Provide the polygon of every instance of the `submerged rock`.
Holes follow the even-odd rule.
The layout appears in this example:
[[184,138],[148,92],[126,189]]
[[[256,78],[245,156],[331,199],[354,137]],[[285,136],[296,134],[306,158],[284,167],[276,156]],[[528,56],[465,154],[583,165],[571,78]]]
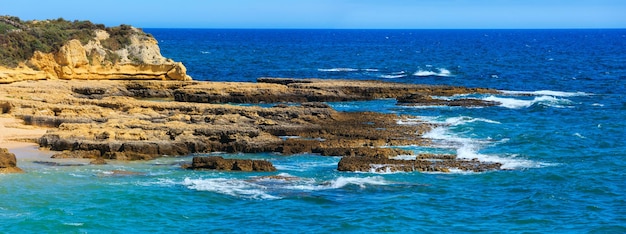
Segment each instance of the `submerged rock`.
[[107,164],[106,160],[102,158],[97,158],[95,159],[94,159],[91,161],[90,162],[91,165],[103,165]]
[[60,167],[75,167],[86,166],[86,164],[80,163],[66,163],[60,162],[42,161],[33,161],[33,163],[47,166]]
[[244,171],[248,172],[255,171],[276,171],[276,169],[271,162],[263,160],[239,159],[225,159],[219,156],[211,156],[207,157],[194,157],[191,165],[183,166],[187,169],[192,169],[196,170],[203,169],[215,170],[232,171]]

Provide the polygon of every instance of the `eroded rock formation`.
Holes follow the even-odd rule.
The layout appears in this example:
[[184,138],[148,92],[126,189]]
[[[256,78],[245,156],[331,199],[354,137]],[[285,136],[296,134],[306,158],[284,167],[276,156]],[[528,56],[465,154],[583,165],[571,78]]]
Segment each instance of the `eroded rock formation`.
[[182,63],[173,61],[162,56],[156,40],[139,29],[131,28],[135,32],[127,36],[129,44],[116,50],[106,48],[103,44],[109,38],[109,34],[104,30],[95,30],[95,37],[85,44],[76,39],[69,40],[63,44],[58,51],[47,53],[36,51],[30,59],[13,68],[0,66],[0,84],[29,80],[62,79],[95,80],[192,80],[186,73],[186,68]]
[[[3,112],[24,120],[28,124],[52,127],[45,135],[39,139],[39,145],[60,152],[55,157],[72,157],[115,160],[145,160],[166,155],[177,156],[193,153],[222,152],[243,153],[276,152],[286,155],[305,153],[313,153],[330,156],[346,156],[339,170],[362,171],[380,164],[397,164],[389,169],[407,171],[406,161],[392,161],[393,157],[400,155],[412,155],[411,151],[393,148],[393,146],[414,145],[429,145],[431,140],[421,137],[436,125],[421,122],[414,117],[370,112],[337,112],[323,102],[298,102],[293,101],[366,100],[374,98],[398,98],[414,93],[423,93],[440,96],[481,92],[496,92],[488,89],[470,89],[442,86],[427,86],[360,81],[277,79],[263,79],[261,83],[238,83],[179,81],[105,81],[95,82],[73,81],[45,81],[16,83],[3,86],[0,102]],[[463,159],[450,157],[439,159],[442,163],[415,162],[411,170],[426,171],[453,168],[468,170],[499,169],[477,161],[466,165]],[[254,105],[237,105],[231,103],[257,103],[280,102],[265,107]],[[216,102],[232,102],[223,104]]]
[[21,169],[17,167],[17,163],[16,156],[12,153],[11,153],[5,148],[0,148],[0,174],[9,173],[23,173],[22,169]]

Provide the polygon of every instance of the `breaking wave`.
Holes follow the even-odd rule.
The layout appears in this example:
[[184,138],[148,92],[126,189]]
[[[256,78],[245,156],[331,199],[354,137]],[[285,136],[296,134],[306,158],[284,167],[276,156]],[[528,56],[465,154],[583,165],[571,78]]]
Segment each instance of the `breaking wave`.
[[492,95],[481,99],[487,101],[491,101],[500,103],[499,106],[507,108],[514,109],[526,108],[535,105],[541,105],[559,108],[566,108],[572,104],[572,101],[567,99],[550,96],[541,96],[535,97],[531,100],[520,99],[512,98],[498,97]]
[[271,200],[281,198],[279,197],[268,194],[264,186],[242,180],[222,178],[202,179],[195,179],[185,178],[182,184],[188,188],[199,191],[206,191],[238,197],[250,199]]
[[353,72],[358,71],[361,69],[351,68],[332,68],[328,69],[318,69],[318,71],[323,72]]
[[501,93],[512,95],[526,95],[543,96],[564,97],[584,96],[588,96],[592,94],[582,92],[572,92],[554,91],[550,90],[528,91],[516,91],[500,90]]
[[[498,143],[491,140],[467,138],[459,136],[451,131],[450,126],[455,126],[477,121],[496,124],[500,124],[499,122],[481,118],[461,117],[447,118],[443,123],[447,123],[451,125],[449,126],[436,127],[424,135],[425,138],[432,139],[435,147],[448,148],[456,151],[457,157],[463,159],[476,159],[482,162],[502,163],[502,169],[512,169],[535,168],[546,166],[548,164],[537,162],[531,160],[519,158],[516,156],[505,156],[486,154],[478,152],[484,147],[490,144],[494,144]],[[442,123],[441,121],[437,123]]]
[[283,195],[297,193],[304,191],[316,191],[334,189],[340,189],[353,186],[363,189],[372,186],[382,186],[391,184],[392,183],[379,176],[363,177],[347,177],[341,176],[328,181],[319,182],[312,178],[300,178],[284,173],[277,175],[287,179],[263,178],[256,179],[252,178],[247,180],[239,179],[220,178],[198,179],[185,178],[181,184],[189,189],[200,191],[206,191],[245,199],[266,200],[271,200],[282,199]]
[[425,122],[433,123],[441,125],[452,126],[456,126],[476,122],[482,122],[494,124],[502,124],[497,121],[484,118],[476,118],[468,116],[462,116],[446,118],[446,119],[442,121],[437,119],[436,117],[427,117],[425,116],[418,119],[412,119],[398,120],[397,123],[400,124],[407,124],[407,125],[420,123]]
[[407,77],[407,75],[405,71],[401,71],[399,72],[394,72],[390,74],[384,74],[379,76],[380,78],[391,79],[402,78]]
[[433,76],[440,77],[450,77],[453,75],[452,74],[448,69],[444,68],[435,68],[433,69],[429,69],[425,70],[421,69],[412,74],[414,75],[412,76],[425,77],[429,77]]

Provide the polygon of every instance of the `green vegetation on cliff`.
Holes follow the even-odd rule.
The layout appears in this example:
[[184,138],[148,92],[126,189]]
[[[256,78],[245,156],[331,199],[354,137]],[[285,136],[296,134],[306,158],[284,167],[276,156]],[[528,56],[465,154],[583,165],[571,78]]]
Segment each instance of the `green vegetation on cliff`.
[[[76,39],[80,41],[83,45],[95,37],[95,30],[106,30],[111,37],[102,41],[102,45],[106,48],[114,51],[124,48],[124,46],[130,44],[130,40],[129,36],[136,33],[131,26],[125,25],[121,25],[117,27],[106,27],[102,24],[95,24],[89,21],[68,21],[62,18],[54,20],[32,21],[22,21],[18,17],[10,16],[0,16],[0,66],[14,67],[32,57],[35,51],[40,51],[45,53],[56,52],[69,40]],[[110,57],[114,59],[115,55]]]

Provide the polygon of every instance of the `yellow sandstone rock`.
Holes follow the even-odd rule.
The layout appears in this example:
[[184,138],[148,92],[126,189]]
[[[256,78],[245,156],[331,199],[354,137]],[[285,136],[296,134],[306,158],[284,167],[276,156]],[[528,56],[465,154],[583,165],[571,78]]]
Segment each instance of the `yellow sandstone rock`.
[[[55,53],[43,53],[37,50],[29,60],[15,68],[0,67],[0,84],[31,80],[59,79],[74,80],[175,80],[179,81],[192,80],[186,73],[186,68],[182,63],[173,61],[162,56],[156,40],[151,37],[138,34],[130,36],[131,44],[117,51],[108,50],[102,46],[101,41],[106,40],[109,36],[107,32],[102,30],[96,30],[96,37],[84,45],[78,40],[69,40]],[[111,54],[120,58],[118,63],[114,64],[106,59],[107,54]]]

